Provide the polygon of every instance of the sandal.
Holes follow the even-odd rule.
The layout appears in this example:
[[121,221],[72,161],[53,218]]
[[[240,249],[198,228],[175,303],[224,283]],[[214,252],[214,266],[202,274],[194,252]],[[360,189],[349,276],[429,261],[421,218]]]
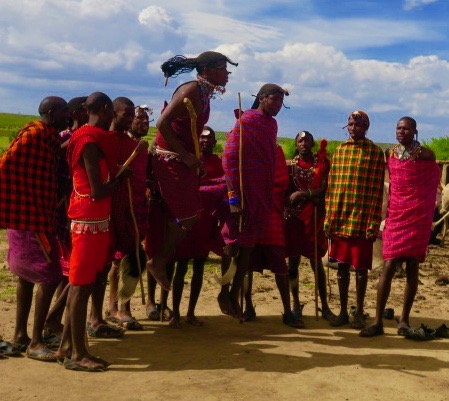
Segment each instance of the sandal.
[[160,319],[160,313],[157,308],[149,308],[148,310],[147,308],[146,314],[147,316],[150,321],[159,321]]
[[441,324],[435,331],[435,337],[440,338],[449,338],[449,329],[445,324]]
[[350,324],[350,327],[353,329],[360,330],[365,328],[366,324],[366,320],[364,316],[365,315],[356,315],[353,319]]
[[124,333],[124,332],[121,328],[115,327],[105,324],[101,324],[95,331],[89,323],[86,327],[87,333],[90,337],[99,338],[119,338],[123,337]]
[[85,365],[83,365],[77,362],[75,362],[68,358],[64,358],[63,365],[65,368],[71,370],[75,371],[94,372],[102,372],[107,368],[106,366],[102,366],[99,364],[93,361]]
[[406,338],[421,341],[426,341],[435,339],[435,330],[429,328],[425,325],[421,324],[420,328],[416,329],[413,328],[409,329],[405,335]]
[[401,336],[406,336],[408,332],[411,328],[407,323],[403,322],[401,323],[399,323],[398,326],[397,334]]
[[134,317],[130,316],[125,318],[118,321],[119,326],[132,331],[140,331],[144,330],[144,326],[137,321]]
[[384,334],[383,324],[379,323],[381,324],[373,324],[367,327],[362,329],[359,334],[360,337],[372,337],[382,335]]
[[331,321],[335,320],[338,317],[329,309],[324,311],[322,309],[321,311],[322,317],[324,320]]
[[282,316],[283,324],[284,324],[291,327],[301,329],[299,328],[304,328],[305,325],[303,320],[298,317],[293,311],[288,312],[290,313],[284,314]]
[[0,355],[9,357],[10,356],[19,356],[23,351],[13,344],[2,340],[1,342],[0,340]]
[[61,343],[62,337],[62,335],[52,334],[48,336],[43,336],[42,339],[43,343],[50,349],[54,350],[58,349]]
[[299,319],[301,319],[303,315],[302,312],[305,305],[306,304],[300,303],[299,306],[295,307],[292,311]]
[[250,322],[256,320],[256,316],[255,307],[251,306],[247,306],[245,309],[244,313],[243,311],[243,316],[245,320],[245,322]]
[[338,327],[343,326],[349,324],[349,315],[347,314],[341,315],[336,316],[336,318],[330,321],[330,326],[334,327]]
[[40,348],[36,350],[30,350],[30,348],[28,348],[26,352],[26,356],[31,359],[48,362],[55,362],[57,359],[54,351],[53,351],[48,348]]

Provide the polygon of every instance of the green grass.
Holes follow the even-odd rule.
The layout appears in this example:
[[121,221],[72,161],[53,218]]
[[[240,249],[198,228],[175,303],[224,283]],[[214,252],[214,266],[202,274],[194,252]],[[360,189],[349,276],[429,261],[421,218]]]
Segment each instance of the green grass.
[[[23,126],[29,122],[39,118],[38,116],[4,113],[0,113],[0,154],[6,149],[10,142],[17,134]],[[437,160],[449,160],[449,137],[442,137],[440,138],[433,138],[429,141],[424,143],[437,154]],[[294,138],[285,138],[279,137],[278,142],[282,147],[287,159],[293,158],[295,147]],[[226,132],[216,132],[217,143],[215,151],[218,155],[222,154],[226,138]],[[328,155],[331,156],[335,149],[341,142],[330,140],[328,143]],[[156,132],[156,127],[151,127],[148,134],[145,138],[150,142],[154,139]],[[383,150],[387,149],[392,144],[382,143],[377,143]],[[318,147],[319,140],[315,146]]]

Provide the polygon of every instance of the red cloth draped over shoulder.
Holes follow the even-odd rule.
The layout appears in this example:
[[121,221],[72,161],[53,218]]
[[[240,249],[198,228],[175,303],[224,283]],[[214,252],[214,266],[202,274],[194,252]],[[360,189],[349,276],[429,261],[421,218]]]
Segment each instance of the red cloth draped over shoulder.
[[[195,147],[192,136],[190,117],[179,117],[174,119],[171,125],[176,138],[189,153],[195,154]],[[209,118],[210,112],[210,102],[209,98],[203,98],[203,110],[197,117],[196,125],[198,137]],[[158,147],[166,150],[173,151],[168,144],[160,132],[158,131],[156,135],[155,142]],[[163,113],[168,103],[165,103],[161,113]],[[185,84],[183,84],[175,90],[175,93]],[[198,90],[200,91],[199,85]]]
[[97,200],[93,200],[90,195],[91,191],[90,184],[87,175],[86,170],[79,165],[79,161],[83,154],[85,147],[88,143],[95,143],[103,154],[105,163],[100,163],[101,177],[105,182],[116,174],[118,170],[117,155],[117,147],[118,141],[116,135],[101,128],[88,125],[85,125],[74,132],[68,146],[67,155],[70,169],[73,176],[73,184],[74,188],[72,192],[68,214],[71,219],[93,220],[97,220],[109,217],[111,209],[111,198],[110,196]]
[[429,160],[411,160],[401,161],[393,157],[387,159],[389,174],[389,196],[385,226],[382,234],[383,246],[383,258],[388,259],[404,257],[418,258],[419,262],[424,262],[430,236],[438,186],[440,179],[440,171],[436,162]]
[[57,187],[56,164],[57,159],[60,154],[60,139],[55,129],[40,121],[36,121],[28,124],[22,129],[1,157],[0,162],[0,227],[20,230],[51,233],[55,233],[57,220]]
[[[131,212],[131,208],[136,219],[139,236],[139,240],[142,240],[147,231],[148,219],[148,209],[146,195],[146,175],[148,159],[148,153],[142,150],[130,164],[133,173],[131,177],[125,180],[120,181],[113,194],[112,199],[112,209],[111,218],[114,228],[114,232],[116,236],[116,244],[117,250],[125,254],[134,251],[137,238],[136,230]],[[118,164],[121,165],[125,162],[135,149],[139,141],[132,138],[125,132],[114,132],[118,139]],[[130,205],[130,196],[128,182],[130,181],[132,205]]]
[[[237,232],[236,227],[226,224],[223,231],[226,244],[236,242],[239,246],[252,247],[262,239],[264,234],[268,216],[270,215],[272,206],[272,194],[274,178],[275,153],[277,130],[277,123],[275,119],[256,110],[251,109],[244,112],[241,117],[243,137],[243,145],[242,154],[243,164],[242,168],[244,200],[243,221],[243,229],[241,233]],[[241,198],[240,189],[239,166],[239,152],[240,120],[237,120],[233,129],[228,135],[223,156],[223,165],[227,183],[231,185],[234,192]]]

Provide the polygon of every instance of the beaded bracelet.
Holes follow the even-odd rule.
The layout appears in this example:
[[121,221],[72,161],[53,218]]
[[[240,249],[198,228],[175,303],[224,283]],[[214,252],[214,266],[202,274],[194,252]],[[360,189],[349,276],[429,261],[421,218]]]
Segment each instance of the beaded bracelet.
[[233,197],[229,198],[229,202],[228,200],[229,205],[238,205],[240,203],[238,198],[236,197]]

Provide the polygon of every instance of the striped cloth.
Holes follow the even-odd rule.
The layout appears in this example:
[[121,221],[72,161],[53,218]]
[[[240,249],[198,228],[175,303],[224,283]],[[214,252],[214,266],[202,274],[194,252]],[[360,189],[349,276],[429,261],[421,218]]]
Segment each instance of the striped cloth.
[[[274,178],[275,154],[277,130],[277,123],[275,119],[256,110],[251,109],[244,112],[241,117],[243,134],[243,165],[242,169],[244,193],[243,228],[242,232],[238,233],[231,223],[225,225],[223,232],[226,244],[237,242],[238,246],[252,247],[263,239],[268,216],[270,215],[272,206],[272,194]],[[237,120],[233,130],[228,134],[223,156],[223,168],[225,172],[226,181],[241,200],[239,172],[239,150],[240,120]]]
[[382,234],[383,244],[383,259],[407,257],[417,258],[420,263],[424,261],[431,232],[431,228],[435,206],[438,185],[440,178],[440,171],[436,162],[428,160],[410,160],[402,161],[390,156],[387,161],[390,180],[390,186],[389,197],[385,227]]
[[35,121],[26,125],[21,131],[1,157],[0,162],[0,228],[6,228],[38,232],[55,233],[57,220],[57,188],[56,163],[60,153],[60,139],[55,129],[40,121]]
[[373,235],[377,235],[380,226],[381,218],[382,197],[384,184],[385,162],[382,150],[368,139],[355,140],[350,139],[338,146],[333,156],[326,199],[327,213],[323,229],[332,236],[336,236],[348,238],[366,238]]

